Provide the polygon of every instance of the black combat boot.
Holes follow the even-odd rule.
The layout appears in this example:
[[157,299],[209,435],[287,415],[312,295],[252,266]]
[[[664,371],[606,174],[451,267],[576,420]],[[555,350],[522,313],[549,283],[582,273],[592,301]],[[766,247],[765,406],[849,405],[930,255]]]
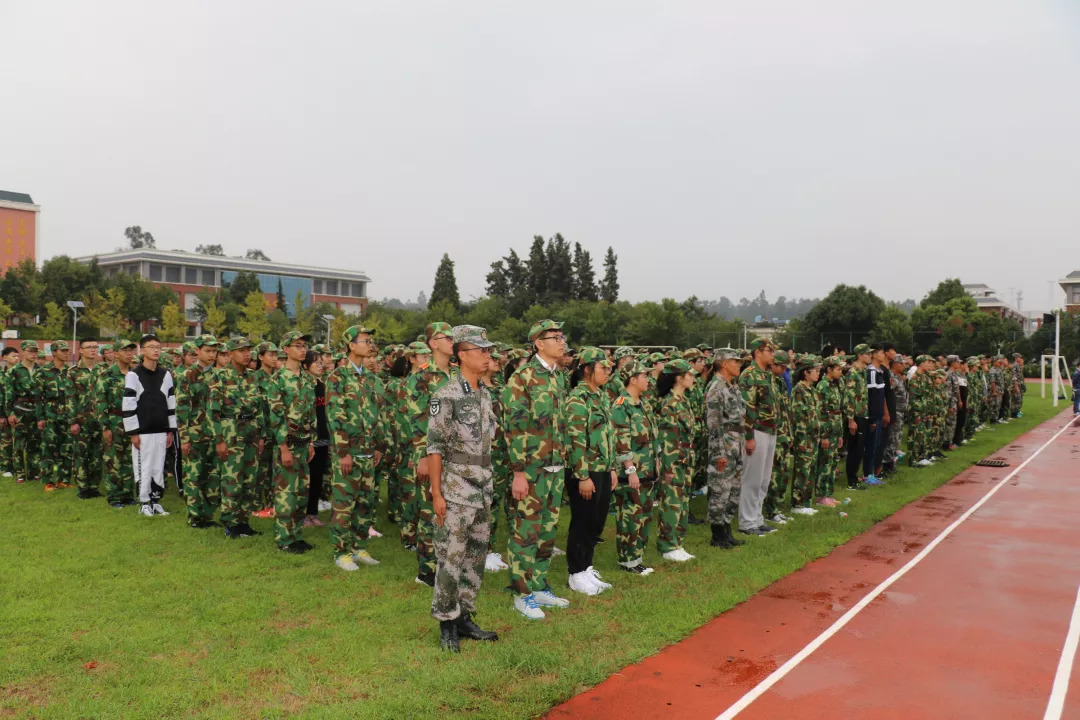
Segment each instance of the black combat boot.
[[440,621],[441,636],[440,645],[442,650],[456,653],[460,653],[460,646],[457,628],[457,621],[453,620],[447,621]]
[[725,537],[724,528],[724,524],[712,524],[711,526],[712,538],[710,544],[713,547],[725,549],[732,547],[727,541]]
[[498,637],[496,632],[486,631],[477,626],[469,613],[463,613],[457,620],[457,634],[461,638],[484,641],[497,641]]
[[723,524],[723,530],[725,535],[725,539],[730,546],[733,547],[744,545],[746,541],[738,539],[732,532],[730,524]]

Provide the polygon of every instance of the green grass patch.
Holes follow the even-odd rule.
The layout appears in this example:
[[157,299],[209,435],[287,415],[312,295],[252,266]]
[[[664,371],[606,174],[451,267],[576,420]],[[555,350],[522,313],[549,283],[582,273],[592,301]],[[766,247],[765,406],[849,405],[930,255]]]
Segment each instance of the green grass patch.
[[[851,538],[1055,414],[1050,402],[1028,393],[1023,418],[979,434],[948,461],[922,470],[902,470],[888,486],[853,495],[845,519],[830,511],[791,523],[771,538],[753,540],[734,552],[710,551],[706,526],[692,526],[687,547],[698,559],[681,567],[663,563],[652,546],[646,560],[658,570],[647,578],[616,572],[612,521],[597,552],[597,567],[616,587],[598,598],[573,597],[570,610],[550,612],[544,622],[529,622],[512,611],[505,572],[486,577],[478,603],[481,623],[501,633],[496,644],[465,643],[461,656],[449,657],[438,651],[437,625],[430,617],[431,591],[414,583],[415,557],[401,548],[396,531],[382,519],[378,528],[387,536],[370,544],[382,566],[347,574],[333,567],[326,528],[305,534],[318,550],[302,557],[278,553],[269,535],[242,541],[225,540],[220,531],[188,530],[175,493],[165,499],[170,518],[150,519],[108,508],[103,500],[78,501],[73,490],[45,495],[39,484],[16,485],[5,479],[0,497],[0,518],[5,535],[0,592],[0,717],[69,718],[426,718],[430,717],[523,718],[535,716],[628,665],[684,637],[705,622]],[[565,588],[566,563],[558,557],[552,564],[552,586]],[[270,530],[270,522],[253,520],[256,529]],[[561,547],[570,513],[563,511]],[[694,510],[704,516],[703,499],[698,498]]]

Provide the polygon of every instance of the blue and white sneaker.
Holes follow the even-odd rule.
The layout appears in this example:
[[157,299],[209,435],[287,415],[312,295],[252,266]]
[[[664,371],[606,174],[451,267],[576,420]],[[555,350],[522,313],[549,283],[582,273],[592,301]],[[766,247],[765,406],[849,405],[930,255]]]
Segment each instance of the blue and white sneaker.
[[863,482],[867,485],[874,486],[885,485],[884,481],[878,478],[874,475],[870,475],[865,478]]
[[540,608],[536,601],[534,594],[519,596],[514,599],[513,604],[514,609],[524,616],[529,619],[540,620],[545,618],[545,613]]
[[539,591],[535,591],[532,595],[536,604],[545,607],[551,607],[563,609],[568,608],[570,604],[569,600],[557,596],[549,589]]

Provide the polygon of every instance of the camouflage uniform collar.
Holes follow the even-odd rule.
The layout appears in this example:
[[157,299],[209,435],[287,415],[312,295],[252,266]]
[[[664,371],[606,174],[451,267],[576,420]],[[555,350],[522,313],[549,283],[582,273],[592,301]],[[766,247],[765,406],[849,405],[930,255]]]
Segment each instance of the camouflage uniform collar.
[[534,354],[534,358],[539,365],[543,368],[549,372],[554,373],[559,369],[558,365],[554,364],[549,366],[542,358],[539,353]]

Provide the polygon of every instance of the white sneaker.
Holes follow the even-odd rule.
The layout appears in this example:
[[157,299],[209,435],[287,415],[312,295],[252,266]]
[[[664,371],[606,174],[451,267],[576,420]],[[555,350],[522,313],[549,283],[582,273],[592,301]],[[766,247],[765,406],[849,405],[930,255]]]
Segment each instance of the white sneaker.
[[690,560],[695,559],[696,556],[692,555],[687,551],[683,548],[681,546],[678,550],[685,560]]
[[581,593],[590,596],[598,595],[604,590],[594,583],[592,576],[586,571],[570,574],[568,581],[568,587],[573,591]]
[[669,551],[661,555],[663,559],[675,562],[686,562],[690,558],[685,557],[685,553],[679,547],[674,550]]
[[640,574],[641,576],[645,576],[653,573],[654,572],[654,568],[650,567],[645,567]]
[[358,551],[351,556],[351,560],[356,564],[361,564],[371,566],[376,566],[380,565],[380,561],[372,557],[368,550],[364,549]]
[[351,557],[346,555],[338,557],[335,561],[335,565],[344,571],[351,572],[359,570],[359,566],[353,561]]
[[778,513],[771,518],[771,522],[782,525],[787,524],[787,519],[781,514]]
[[609,583],[603,581],[602,576],[598,573],[593,566],[589,566],[585,572],[589,573],[597,585],[603,590],[611,589],[613,586]]
[[13,477],[12,473],[9,471],[4,471],[3,473],[3,477],[8,478]]
[[536,620],[545,619],[545,614],[537,603],[533,594],[516,597],[513,602],[513,608],[527,618]]
[[796,507],[791,510],[792,514],[803,515],[807,515],[807,516],[816,514],[817,511],[815,509],[807,507]]
[[537,605],[542,606],[564,609],[570,606],[569,600],[556,596],[551,590],[543,590],[532,593],[533,597]]
[[384,535],[378,531],[373,525],[369,530],[369,534],[368,535],[369,539],[376,538],[380,538]]
[[156,503],[152,505],[152,510],[154,515],[159,515],[166,516],[171,514],[165,510],[160,504]]
[[553,558],[555,556],[566,555],[565,551],[557,547],[554,547],[552,553]]
[[318,511],[321,512],[328,511],[332,509],[332,503],[328,501],[323,500],[319,500],[318,505]]
[[930,460],[924,458],[924,459],[918,461],[916,464],[917,465],[921,467],[925,467],[930,465],[932,464]]
[[147,503],[148,504],[141,504],[138,513],[140,515],[148,517],[153,517],[154,513],[153,508],[151,504]]

